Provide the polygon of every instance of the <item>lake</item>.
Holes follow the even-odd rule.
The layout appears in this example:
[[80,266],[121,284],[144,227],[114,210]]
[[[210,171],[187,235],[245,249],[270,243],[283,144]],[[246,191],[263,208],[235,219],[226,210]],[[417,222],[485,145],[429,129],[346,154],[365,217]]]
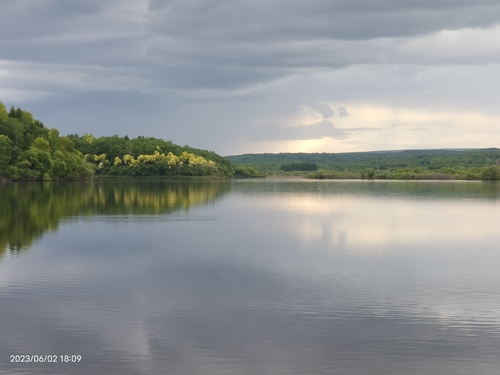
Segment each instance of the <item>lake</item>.
[[0,374],[274,374],[500,374],[500,184],[476,182],[317,181],[285,179],[263,180],[148,182],[115,182],[27,184],[0,185]]

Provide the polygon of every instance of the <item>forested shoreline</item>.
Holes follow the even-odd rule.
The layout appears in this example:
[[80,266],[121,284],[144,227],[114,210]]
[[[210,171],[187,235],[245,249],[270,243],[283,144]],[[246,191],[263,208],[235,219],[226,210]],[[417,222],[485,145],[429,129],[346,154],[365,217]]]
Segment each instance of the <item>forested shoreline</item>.
[[500,149],[496,148],[489,149],[427,150],[414,150],[338,153],[304,153],[252,154],[226,156],[235,166],[235,171],[248,176],[299,176],[314,179],[370,179],[403,180],[500,180]]
[[56,180],[87,180],[95,177],[112,178],[127,177],[125,178],[209,176],[231,177],[233,173],[231,162],[214,152],[185,146],[179,146],[171,142],[151,137],[140,137],[134,138],[114,136],[93,137],[92,134],[60,136],[58,129],[49,129],[40,121],[36,120],[30,112],[12,107],[9,112],[0,101],[0,182],[10,180],[21,181]]
[[179,146],[171,142],[151,137],[145,137],[129,138],[128,136],[120,137],[118,135],[95,138],[90,134],[83,135],[71,134],[69,138],[83,155],[85,160],[93,165],[95,169],[96,176],[123,177],[138,177],[161,176],[165,177],[188,176],[222,176],[229,177],[233,175],[232,165],[228,160],[212,151],[198,149],[187,146]]

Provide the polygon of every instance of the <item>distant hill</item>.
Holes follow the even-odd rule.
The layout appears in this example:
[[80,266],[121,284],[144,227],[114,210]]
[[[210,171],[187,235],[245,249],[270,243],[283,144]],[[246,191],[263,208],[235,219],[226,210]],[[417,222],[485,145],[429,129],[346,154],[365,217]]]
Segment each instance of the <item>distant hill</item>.
[[280,153],[248,154],[228,156],[226,158],[235,164],[235,171],[237,175],[247,176],[258,175],[299,175],[319,179],[427,179],[496,180],[500,180],[500,149],[496,148],[486,149],[439,149],[417,150],[396,150],[365,152],[341,153]]
[[320,169],[335,170],[353,170],[367,168],[382,170],[394,168],[417,167],[423,167],[433,170],[445,167],[455,167],[459,166],[468,167],[480,167],[500,164],[500,149],[496,148],[486,149],[438,149],[416,150],[395,150],[364,152],[336,153],[277,153],[247,154],[226,156],[231,162],[240,165],[251,166],[266,170],[279,170],[282,164],[297,163],[316,163]]

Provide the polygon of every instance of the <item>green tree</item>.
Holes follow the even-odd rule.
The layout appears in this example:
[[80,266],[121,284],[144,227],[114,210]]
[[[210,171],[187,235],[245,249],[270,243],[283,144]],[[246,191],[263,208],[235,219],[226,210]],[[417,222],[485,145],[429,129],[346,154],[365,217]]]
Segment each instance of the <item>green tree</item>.
[[40,150],[40,151],[44,151],[48,153],[52,152],[51,151],[51,148],[48,141],[40,137],[38,137],[33,141],[32,146]]
[[481,175],[481,179],[487,181],[489,181],[500,180],[500,168],[496,166],[489,166],[491,167],[486,167],[482,168]]
[[9,163],[11,159],[12,155],[12,142],[8,137],[4,135],[0,135],[0,173],[3,173],[6,167]]
[[0,104],[0,123],[8,122],[7,121],[9,116],[5,106],[1,101]]
[[28,161],[31,169],[39,173],[35,175],[39,178],[47,178],[51,171],[53,165],[53,161],[49,153],[45,151],[39,149],[35,147],[30,147],[30,149],[21,155],[21,160]]

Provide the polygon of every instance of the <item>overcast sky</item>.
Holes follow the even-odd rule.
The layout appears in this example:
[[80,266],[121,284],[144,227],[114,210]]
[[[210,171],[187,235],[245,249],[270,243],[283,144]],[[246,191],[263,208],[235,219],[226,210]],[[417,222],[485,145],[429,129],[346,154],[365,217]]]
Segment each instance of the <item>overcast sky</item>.
[[154,136],[228,155],[253,152],[336,152],[418,148],[500,147],[500,2],[494,0],[152,0],[0,0],[0,100],[9,108],[13,106],[28,110],[48,127],[56,127],[64,134],[72,133],[102,135]]

